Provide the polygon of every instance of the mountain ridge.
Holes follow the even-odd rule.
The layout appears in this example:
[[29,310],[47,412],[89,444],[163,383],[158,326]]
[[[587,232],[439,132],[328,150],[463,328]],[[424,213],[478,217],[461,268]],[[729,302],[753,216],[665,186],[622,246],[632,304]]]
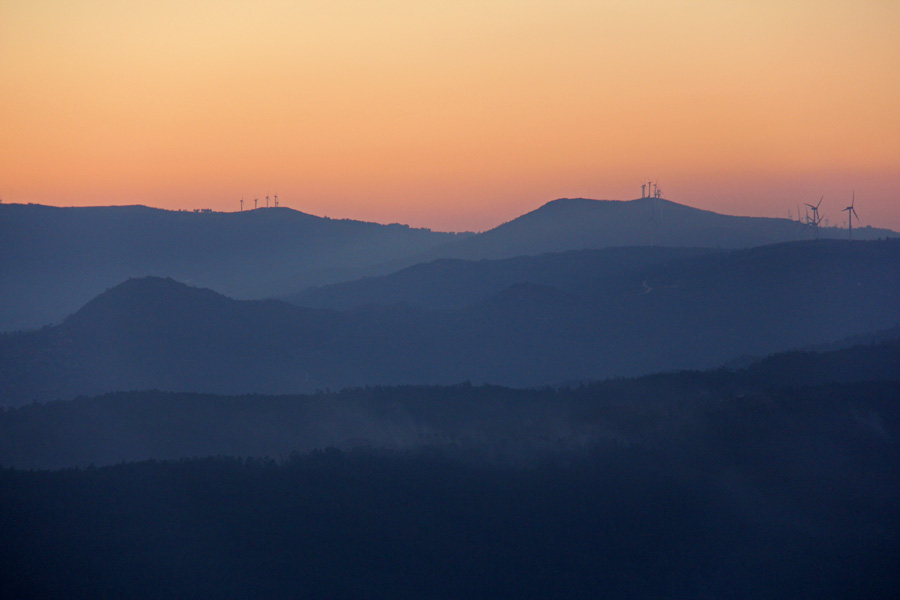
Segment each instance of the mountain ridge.
[[60,320],[99,293],[131,277],[160,276],[215,289],[228,295],[245,299],[270,297],[296,288],[387,272],[382,265],[403,258],[458,236],[396,224],[388,225],[315,216],[283,207],[230,213],[169,211],[142,206],[69,208],[2,204],[0,208],[0,307],[0,330],[36,328]]
[[[395,272],[405,267],[442,258],[493,259],[564,251],[638,245],[680,247],[738,248],[813,237],[810,229],[790,220],[726,216],[660,199],[609,201],[559,198],[487,232],[454,234],[414,228],[316,216],[283,207],[229,213],[169,211],[140,206],[68,208],[10,204],[0,204],[0,331],[31,329],[57,322],[106,289],[130,277],[161,276],[213,289],[242,300],[289,296],[317,286]],[[895,232],[864,227],[853,231],[857,238],[898,236]],[[842,237],[844,230],[820,229],[821,237]]]
[[[582,198],[561,198],[546,203],[536,209],[468,239],[453,241],[423,253],[420,257],[423,261],[440,257],[475,259],[482,258],[504,258],[578,249],[623,246],[709,247],[733,249],[814,238],[812,228],[788,219],[726,215],[659,198],[643,198],[631,200],[594,200]],[[858,240],[900,236],[897,232],[885,229],[861,228],[855,231]],[[839,238],[845,235],[844,230],[820,227],[817,235],[822,238]]]
[[523,387],[681,369],[711,368],[742,356],[769,354],[896,326],[900,320],[900,241],[865,242],[823,241],[694,256],[592,280],[588,269],[567,275],[579,283],[566,289],[531,281],[517,282],[470,305],[454,309],[429,310],[401,305],[360,307],[345,311],[298,307],[282,301],[237,301],[167,279],[151,278],[126,283],[95,300],[57,326],[34,332],[0,335],[0,403],[9,404],[126,389],[156,389],[221,393],[291,393],[357,385],[448,384],[466,380]]
[[[28,405],[0,412],[0,466],[23,468],[66,468],[117,463],[126,460],[174,459],[187,456],[284,456],[332,447],[410,449],[419,447],[485,449],[510,461],[618,440],[653,444],[662,428],[677,436],[680,427],[691,427],[715,413],[745,410],[748,395],[763,405],[772,398],[812,396],[831,403],[854,404],[858,410],[871,403],[869,396],[845,394],[878,391],[883,398],[898,390],[900,377],[894,367],[900,360],[900,337],[889,341],[825,352],[802,351],[773,354],[742,369],[674,372],[534,389],[519,389],[482,385],[364,387],[302,395],[216,395],[192,392],[112,392],[97,396]],[[877,415],[856,415],[876,436],[880,418],[897,420],[893,403]],[[647,427],[640,418],[653,414],[659,428]],[[673,405],[679,406],[679,415],[671,415]]]

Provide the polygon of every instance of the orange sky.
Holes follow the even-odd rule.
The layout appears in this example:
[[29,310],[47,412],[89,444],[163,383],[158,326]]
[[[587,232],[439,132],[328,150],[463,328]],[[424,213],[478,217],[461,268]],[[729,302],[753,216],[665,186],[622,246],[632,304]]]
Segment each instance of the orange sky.
[[854,188],[862,224],[900,228],[900,1],[758,0],[753,2],[686,0],[336,1],[5,0],[0,5],[0,195],[7,201],[63,205],[142,204],[161,207],[238,210],[238,199],[277,193],[283,205],[315,214],[461,230],[487,229],[560,196],[634,199],[646,178],[658,178],[665,196],[675,201],[733,214],[784,216],[798,204],[824,196],[823,213],[835,225]]

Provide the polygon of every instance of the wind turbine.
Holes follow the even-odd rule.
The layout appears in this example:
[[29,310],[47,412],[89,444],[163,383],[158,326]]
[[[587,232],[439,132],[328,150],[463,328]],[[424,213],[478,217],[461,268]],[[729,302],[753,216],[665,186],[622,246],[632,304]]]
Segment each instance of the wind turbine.
[[854,215],[859,219],[854,207],[855,201],[855,189],[852,196],[851,205],[842,210],[842,212],[848,212],[849,238],[852,239],[852,219]]
[[254,209],[258,208],[258,198],[255,197],[254,200]]
[[241,211],[243,211],[243,206],[244,200],[243,195],[240,201]]
[[278,206],[278,197],[277,192],[274,196],[274,202],[276,209]]
[[813,226],[814,230],[814,234],[817,239],[818,235],[818,227],[822,219],[819,215],[818,210],[823,200],[824,196],[822,196],[819,202],[814,206],[808,203],[806,204],[812,211],[813,215],[811,221],[809,216],[807,216],[807,222]]
[[645,192],[646,184],[642,184],[642,194],[641,198],[643,198],[647,197],[646,193]]

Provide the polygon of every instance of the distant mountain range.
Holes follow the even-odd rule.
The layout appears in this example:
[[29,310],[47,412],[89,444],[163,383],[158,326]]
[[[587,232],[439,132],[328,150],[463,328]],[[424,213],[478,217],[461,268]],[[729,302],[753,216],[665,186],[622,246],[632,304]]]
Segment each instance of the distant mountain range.
[[[790,220],[724,216],[659,199],[643,199],[626,202],[562,198],[480,235],[440,233],[423,229],[316,217],[283,207],[231,213],[201,213],[158,210],[140,206],[79,208],[58,208],[36,205],[0,204],[0,331],[35,328],[62,320],[94,296],[128,278],[150,276],[171,277],[187,284],[211,288],[232,298],[251,299],[288,296],[313,287],[391,273],[401,268],[442,258],[493,259],[574,250],[647,245],[692,248],[738,248],[812,238],[812,230]],[[884,229],[855,228],[855,240],[898,236]],[[846,230],[821,228],[820,237],[845,237]]]
[[[897,326],[900,318],[900,239],[872,242],[826,241],[790,243],[741,250],[706,252],[640,248],[616,250],[616,263],[632,266],[620,271],[602,267],[610,252],[583,253],[568,257],[571,270],[559,273],[551,283],[522,279],[500,291],[478,289],[476,273],[492,266],[481,263],[453,264],[471,286],[459,309],[424,309],[398,304],[339,311],[295,306],[281,301],[235,301],[208,290],[189,287],[170,279],[146,278],[129,280],[94,299],[59,325],[34,332],[0,335],[0,403],[9,405],[118,390],[152,389],[220,393],[290,393],[368,384],[445,384],[466,381],[528,386],[683,369],[711,368],[744,355],[765,355]],[[545,274],[554,257],[535,257],[530,272]],[[421,296],[414,277],[407,289]]]
[[230,213],[202,213],[159,210],[141,206],[65,208],[31,205],[0,204],[0,331],[33,328],[59,321],[101,292],[129,278],[149,276],[172,277],[188,284],[211,288],[235,298],[248,299],[280,295],[310,286],[389,272],[385,264],[404,260],[429,248],[466,236],[409,227],[323,218],[282,207]]
[[[581,249],[626,246],[705,247],[732,249],[811,239],[846,239],[849,233],[844,229],[819,227],[817,233],[810,227],[788,219],[730,216],[694,208],[663,199],[646,198],[628,201],[603,201],[578,198],[556,200],[491,230],[426,251],[422,258],[437,258],[492,259]],[[854,239],[863,240],[896,237],[900,234],[886,229],[860,228],[853,231]]]

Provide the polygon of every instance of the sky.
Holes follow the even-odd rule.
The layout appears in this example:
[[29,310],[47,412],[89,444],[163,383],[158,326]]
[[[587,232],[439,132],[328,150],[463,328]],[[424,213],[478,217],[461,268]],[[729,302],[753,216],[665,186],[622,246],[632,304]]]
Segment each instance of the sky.
[[277,193],[281,205],[323,216],[401,223],[441,230],[486,230],[561,196],[627,200],[641,196],[641,184],[652,178],[669,200],[732,215],[796,217],[797,205],[824,197],[821,213],[838,226],[853,193],[862,226],[900,227],[900,0],[704,0],[328,1],[0,0],[0,196],[4,200],[65,206],[139,204],[172,209],[240,210]]

